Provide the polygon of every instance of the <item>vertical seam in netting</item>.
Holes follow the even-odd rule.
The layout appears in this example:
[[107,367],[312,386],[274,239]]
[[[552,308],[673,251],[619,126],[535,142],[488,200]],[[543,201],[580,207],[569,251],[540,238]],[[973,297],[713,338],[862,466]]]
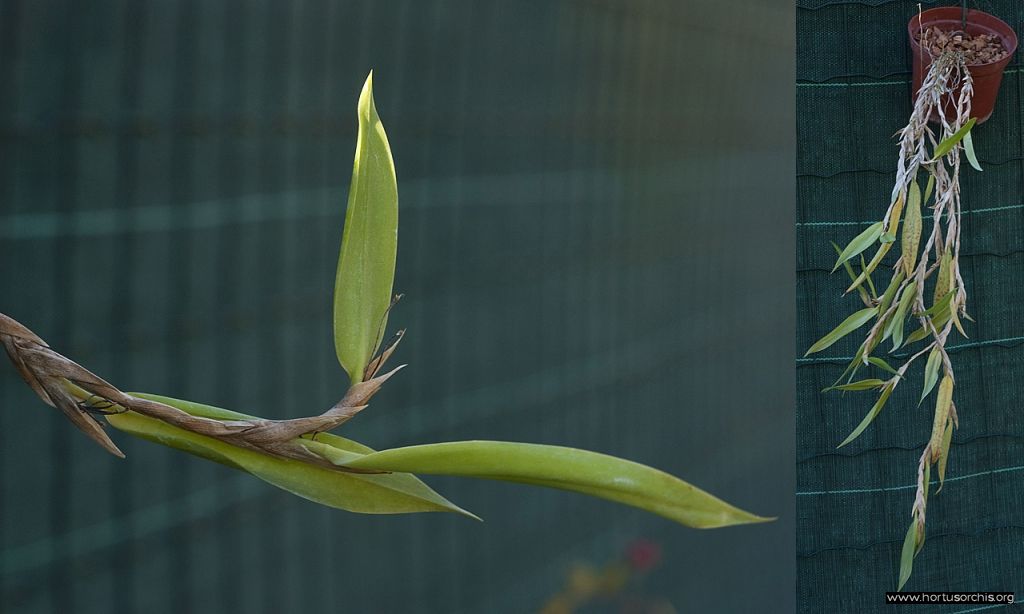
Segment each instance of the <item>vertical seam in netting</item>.
[[[111,337],[122,343],[131,341],[134,330],[136,297],[135,251],[138,246],[137,235],[129,221],[138,202],[139,167],[138,160],[138,138],[132,131],[122,130],[117,135],[115,155],[115,206],[119,211],[117,231],[120,235],[117,241],[122,256],[114,260],[109,296],[123,296],[122,300],[111,301],[109,314],[112,327]],[[134,122],[138,112],[142,70],[141,47],[146,1],[126,3],[122,10],[120,48],[121,52],[119,93],[115,121],[121,123]],[[109,587],[114,611],[128,613],[143,609],[135,603],[136,555],[135,539],[130,539],[124,548],[108,550]],[[108,472],[111,515],[134,508],[134,481],[137,476],[132,462],[109,466]],[[110,365],[112,372],[121,372],[128,382],[136,375],[135,361],[128,360]],[[126,514],[122,530],[133,536],[137,530],[132,514]],[[127,456],[132,456],[133,444],[129,439],[120,443]],[[112,354],[115,363],[122,354]],[[114,487],[119,482],[123,487]]]

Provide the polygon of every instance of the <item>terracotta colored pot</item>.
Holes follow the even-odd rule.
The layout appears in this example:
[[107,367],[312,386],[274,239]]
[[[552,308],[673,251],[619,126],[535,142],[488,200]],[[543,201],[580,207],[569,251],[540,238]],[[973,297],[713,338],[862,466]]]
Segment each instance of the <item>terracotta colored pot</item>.
[[[1016,51],[1018,42],[1017,35],[1009,25],[992,15],[976,10],[968,10],[966,30],[968,34],[975,35],[981,33],[998,35],[1009,52],[1002,60],[985,64],[971,65],[968,68],[973,80],[972,117],[977,117],[977,123],[981,124],[991,116],[1004,71]],[[962,31],[961,8],[957,7],[932,8],[909,20],[908,31],[913,57],[913,96],[915,100],[923,79],[932,61],[930,53],[922,48],[914,36],[922,30],[921,21],[925,30],[933,25],[944,31]],[[955,107],[951,100],[946,104],[950,108]],[[952,96],[959,96],[958,90]]]

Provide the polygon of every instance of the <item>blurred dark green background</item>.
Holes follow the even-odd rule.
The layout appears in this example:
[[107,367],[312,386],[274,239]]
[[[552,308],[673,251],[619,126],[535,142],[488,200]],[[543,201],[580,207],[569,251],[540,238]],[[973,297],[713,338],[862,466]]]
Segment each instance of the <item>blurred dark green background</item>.
[[[605,565],[638,538],[662,549],[662,564],[629,589],[637,599],[666,599],[680,612],[791,611],[794,606],[792,361],[793,18],[791,4],[762,2],[450,1],[440,2],[208,1],[3,2],[0,11],[0,310],[24,322],[63,352],[124,389],[163,393],[277,418],[319,413],[343,394],[346,380],[334,357],[329,309],[353,150],[357,94],[369,68],[398,169],[401,218],[397,290],[407,294],[390,321],[409,330],[396,359],[410,364],[344,432],[376,448],[453,439],[494,438],[572,445],[624,456],[673,472],[745,508],[782,518],[771,524],[698,532],[625,507],[572,494],[506,484],[427,478],[430,485],[487,519],[484,525],[446,515],[360,516],[316,506],[239,473],[113,432],[129,460],[109,457],[38,400],[6,364],[0,366],[0,612],[531,612],[562,588],[574,561]],[[618,611],[618,605],[597,604],[587,612]]]
[[[962,169],[962,270],[968,297],[967,310],[977,321],[966,326],[969,340],[954,334],[948,347],[958,382],[954,394],[960,424],[953,436],[945,487],[927,505],[927,542],[916,560],[907,591],[1016,591],[1018,603],[1024,595],[1024,420],[1020,411],[1024,377],[1024,203],[1024,96],[1019,51],[1006,71],[991,120],[971,131],[983,173]],[[836,259],[830,240],[842,245],[884,214],[895,178],[897,142],[893,134],[905,125],[911,111],[911,60],[906,23],[919,11],[915,1],[844,2],[797,0],[797,350],[799,355],[861,305],[855,295],[843,296],[845,275],[828,275]],[[931,431],[934,395],[919,406],[923,364],[915,362],[906,385],[898,387],[877,420],[853,443],[837,451],[836,446],[856,427],[875,401],[870,393],[820,393],[839,377],[864,335],[854,334],[819,354],[797,360],[798,590],[799,612],[890,612],[896,608],[884,605],[884,592],[896,590],[900,549],[910,522],[918,460]],[[1019,35],[1024,29],[1024,4],[1016,0],[971,1],[968,5],[1006,20]],[[992,606],[975,604],[923,609],[943,613],[983,611]],[[924,2],[924,7],[957,5],[953,2]],[[889,277],[875,276],[876,285]]]

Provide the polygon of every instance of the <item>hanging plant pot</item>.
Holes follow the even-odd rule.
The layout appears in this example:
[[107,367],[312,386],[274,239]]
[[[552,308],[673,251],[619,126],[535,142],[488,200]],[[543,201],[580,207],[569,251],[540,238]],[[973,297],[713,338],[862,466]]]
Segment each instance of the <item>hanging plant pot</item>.
[[[967,12],[965,29],[962,20],[962,10],[956,6],[930,9],[911,18],[908,25],[908,30],[913,57],[913,96],[915,100],[923,79],[932,62],[935,48],[964,48],[968,61],[968,69],[973,79],[974,91],[971,116],[976,118],[979,125],[991,116],[1004,71],[1016,51],[1018,42],[1017,35],[1010,26],[1001,20],[985,12],[973,10]],[[954,109],[956,105],[952,99],[943,105],[946,109]],[[958,91],[952,93],[951,98],[960,95]]]

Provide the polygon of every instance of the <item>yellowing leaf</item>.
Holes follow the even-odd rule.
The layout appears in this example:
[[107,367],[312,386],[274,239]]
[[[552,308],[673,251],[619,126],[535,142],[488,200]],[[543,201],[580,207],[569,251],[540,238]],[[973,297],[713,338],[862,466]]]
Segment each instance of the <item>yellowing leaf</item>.
[[907,277],[912,277],[916,267],[922,228],[922,220],[920,192],[915,180],[911,185],[909,198],[904,217],[901,246],[903,269]]
[[939,386],[933,423],[933,428],[929,442],[929,446],[931,451],[931,462],[935,462],[941,457],[942,443],[945,428],[948,421],[954,384],[953,379],[948,373],[943,378]]

